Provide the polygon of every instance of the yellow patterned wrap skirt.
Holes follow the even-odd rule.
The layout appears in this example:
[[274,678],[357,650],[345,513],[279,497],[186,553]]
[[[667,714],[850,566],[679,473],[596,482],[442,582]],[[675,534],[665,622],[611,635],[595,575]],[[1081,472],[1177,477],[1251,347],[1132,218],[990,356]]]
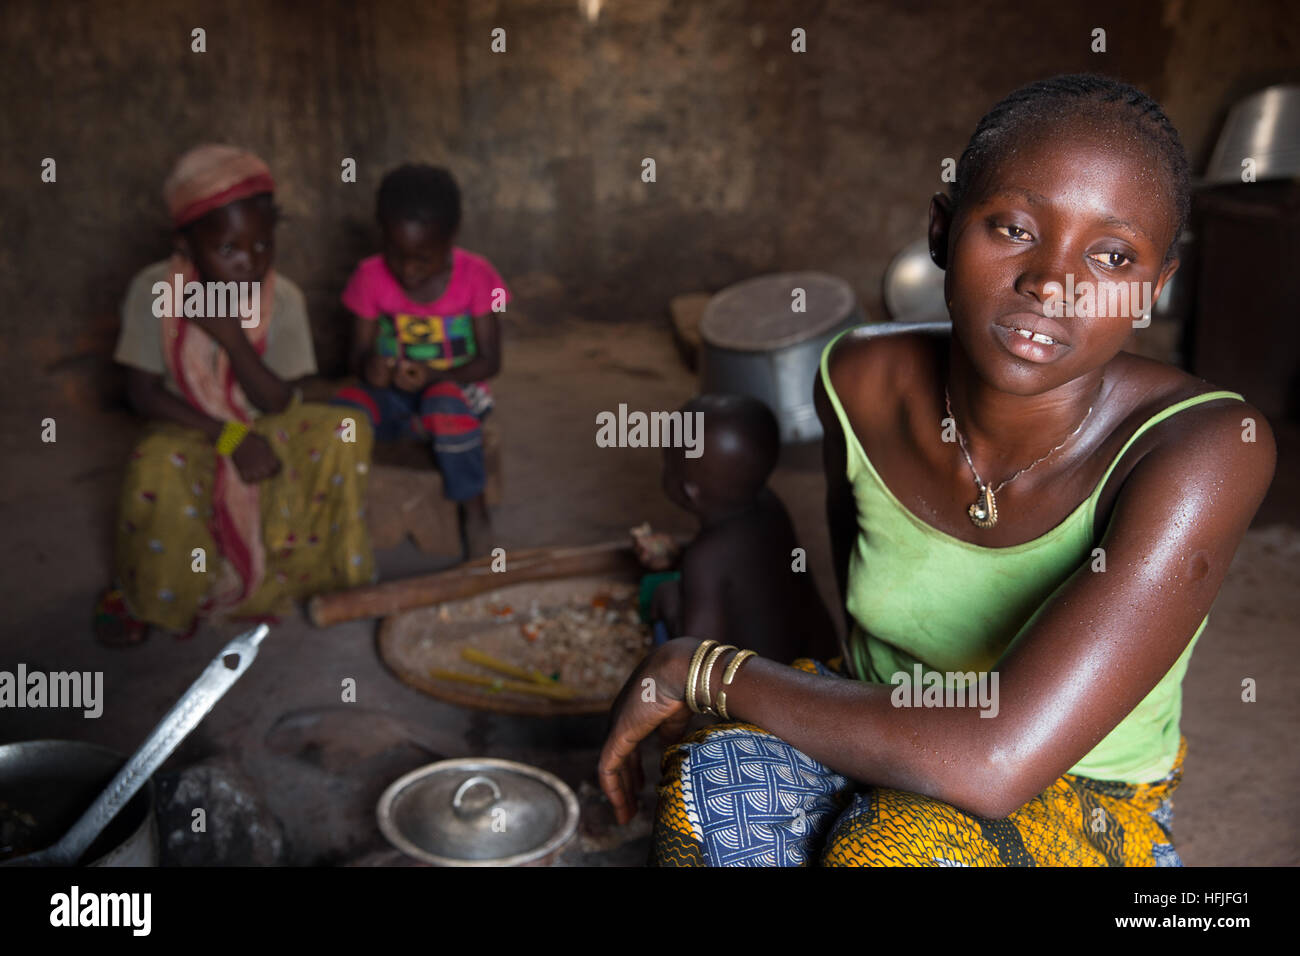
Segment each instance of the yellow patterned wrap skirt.
[[267,617],[287,612],[295,599],[373,581],[375,567],[365,520],[365,495],[373,437],[368,421],[350,409],[295,401],[285,411],[255,419],[250,429],[266,440],[282,465],[278,475],[257,484],[262,572],[256,588],[232,606],[222,607],[214,596],[231,590],[232,568],[220,553],[213,532],[213,496],[217,465],[216,451],[201,432],[173,424],[155,424],[130,456],[121,494],[116,529],[115,578],[129,612],[142,622],[172,631],[186,632],[198,617],[218,613],[231,617]]

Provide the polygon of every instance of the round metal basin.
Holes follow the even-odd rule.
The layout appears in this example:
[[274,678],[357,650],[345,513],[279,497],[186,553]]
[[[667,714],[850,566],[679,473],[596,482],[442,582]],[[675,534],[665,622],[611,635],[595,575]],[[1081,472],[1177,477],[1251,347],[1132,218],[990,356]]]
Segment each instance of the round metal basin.
[[1243,159],[1253,160],[1255,181],[1300,178],[1300,84],[1282,84],[1268,87],[1246,96],[1231,107],[1208,164],[1206,175],[1197,185],[1242,184]]

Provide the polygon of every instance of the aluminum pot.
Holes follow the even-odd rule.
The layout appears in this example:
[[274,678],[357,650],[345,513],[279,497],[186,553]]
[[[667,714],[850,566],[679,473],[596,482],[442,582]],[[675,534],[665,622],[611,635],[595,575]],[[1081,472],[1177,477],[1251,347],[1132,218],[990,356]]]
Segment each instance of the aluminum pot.
[[440,866],[469,867],[530,865],[543,866],[553,862],[576,832],[579,815],[577,797],[563,781],[542,769],[514,761],[486,758],[467,758],[440,761],[414,770],[387,787],[377,806],[378,825],[393,846],[417,860]]
[[928,239],[922,238],[909,243],[891,261],[885,272],[882,285],[882,296],[885,310],[894,322],[942,322],[950,320],[944,296],[945,272],[936,265],[930,255]]
[[701,391],[747,395],[765,402],[777,417],[783,443],[817,440],[823,434],[813,401],[813,389],[824,347],[842,330],[866,321],[851,287],[841,279],[823,273],[801,272],[770,275],[744,281],[722,290],[709,301],[699,329],[702,343]]
[[[128,758],[123,754],[88,743],[62,740],[40,740],[0,745],[0,832],[5,840],[21,840],[27,853],[44,848],[60,839],[105,788]],[[157,866],[159,858],[159,838],[157,829],[154,785],[151,778],[90,847],[84,858],[94,867]],[[0,846],[0,852],[9,852],[5,846]]]
[[1243,160],[1253,160],[1256,181],[1300,178],[1300,84],[1270,86],[1241,99],[1231,107],[1207,167],[1206,175],[1197,185],[1242,184]]

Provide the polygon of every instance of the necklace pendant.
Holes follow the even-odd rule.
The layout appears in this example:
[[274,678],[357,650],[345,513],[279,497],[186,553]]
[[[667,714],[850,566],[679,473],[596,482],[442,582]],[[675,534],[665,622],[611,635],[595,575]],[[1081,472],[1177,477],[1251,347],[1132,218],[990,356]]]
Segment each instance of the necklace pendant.
[[978,527],[985,529],[992,528],[997,523],[998,517],[996,499],[992,490],[986,486],[983,486],[975,502],[969,506],[968,513],[972,522]]

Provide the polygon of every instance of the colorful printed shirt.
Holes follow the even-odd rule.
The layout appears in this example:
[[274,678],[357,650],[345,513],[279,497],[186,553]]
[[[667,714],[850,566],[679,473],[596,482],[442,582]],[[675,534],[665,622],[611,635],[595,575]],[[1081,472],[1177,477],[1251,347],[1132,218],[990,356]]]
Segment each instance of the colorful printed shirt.
[[499,274],[485,258],[454,247],[451,277],[443,294],[434,301],[421,303],[411,300],[378,254],[363,260],[352,275],[342,295],[343,304],[360,318],[377,320],[380,324],[375,344],[377,354],[422,362],[437,370],[457,369],[479,355],[473,329],[473,317],[491,312],[495,298],[508,303],[510,294]]

